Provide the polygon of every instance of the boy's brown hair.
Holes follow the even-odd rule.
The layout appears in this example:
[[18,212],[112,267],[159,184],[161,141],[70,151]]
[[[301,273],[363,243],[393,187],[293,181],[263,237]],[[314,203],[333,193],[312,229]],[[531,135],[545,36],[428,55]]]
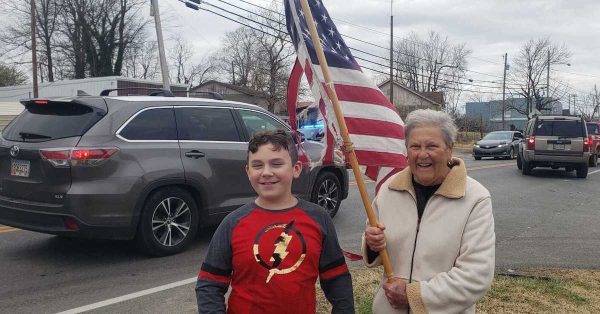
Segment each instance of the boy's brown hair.
[[248,153],[256,153],[261,146],[271,143],[276,150],[285,149],[289,153],[293,165],[298,161],[298,152],[295,144],[290,134],[284,130],[278,129],[276,130],[271,130],[259,132],[253,135],[249,142],[248,149]]

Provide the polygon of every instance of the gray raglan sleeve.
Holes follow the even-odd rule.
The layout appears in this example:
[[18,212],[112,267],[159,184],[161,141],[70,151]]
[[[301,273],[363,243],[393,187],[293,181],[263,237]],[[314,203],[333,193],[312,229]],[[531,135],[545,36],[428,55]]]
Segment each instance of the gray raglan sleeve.
[[321,225],[323,229],[322,249],[319,264],[319,275],[321,287],[327,299],[332,305],[332,313],[355,313],[353,295],[352,280],[341,248],[339,244],[335,228],[331,219],[328,214],[324,213],[321,218]]
[[215,232],[210,243],[206,256],[200,270],[195,290],[199,313],[225,313],[226,309],[225,296],[230,284],[232,269],[231,233],[233,228],[232,215],[228,215],[225,219],[219,226]]

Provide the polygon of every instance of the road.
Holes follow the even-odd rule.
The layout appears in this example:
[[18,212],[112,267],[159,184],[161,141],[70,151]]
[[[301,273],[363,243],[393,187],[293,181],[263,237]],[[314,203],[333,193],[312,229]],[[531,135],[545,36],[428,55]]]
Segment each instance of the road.
[[[197,273],[213,230],[204,230],[189,250],[179,255],[161,258],[149,258],[139,253],[127,242],[97,241],[67,239],[0,226],[0,312],[13,313],[53,313],[70,310],[92,304],[90,313],[136,312],[157,312],[179,313],[196,311],[192,279]],[[469,174],[489,189],[492,195],[497,239],[497,271],[533,266],[600,268],[600,168],[591,168],[587,179],[577,179],[574,173],[567,174],[563,171],[536,169],[532,176],[522,176],[516,168],[515,161],[489,160],[474,161],[467,155],[460,155],[466,162]],[[360,236],[366,219],[355,183],[351,185],[350,195],[334,220],[341,244],[345,250],[358,253]],[[352,262],[351,267],[361,267],[361,262]],[[367,183],[372,195],[374,183]]]

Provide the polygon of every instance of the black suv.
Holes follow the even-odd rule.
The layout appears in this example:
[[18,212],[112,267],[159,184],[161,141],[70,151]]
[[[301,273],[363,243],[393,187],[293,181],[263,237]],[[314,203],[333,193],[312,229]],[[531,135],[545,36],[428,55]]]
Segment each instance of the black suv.
[[[256,198],[245,172],[248,139],[255,132],[274,128],[290,129],[285,123],[269,112],[257,106],[243,103],[196,98],[149,96],[112,97],[108,96],[81,96],[64,98],[22,100],[25,110],[3,130],[0,142],[0,223],[18,228],[59,235],[114,239],[136,239],[144,250],[154,255],[167,255],[181,251],[193,238],[199,227],[218,224],[228,212]],[[333,217],[348,194],[348,175],[344,166],[322,165],[311,168],[306,164],[306,171],[293,183],[293,192],[300,197],[321,205]],[[313,159],[323,151],[323,144],[305,140],[305,148]]]
[[525,130],[525,135],[526,139],[519,144],[519,153],[517,157],[517,167],[522,170],[523,175],[529,175],[534,167],[550,167],[554,170],[563,167],[569,172],[575,170],[578,178],[585,178],[587,175],[591,144],[587,132],[585,122],[580,116],[552,116],[540,115],[533,118],[529,121]]

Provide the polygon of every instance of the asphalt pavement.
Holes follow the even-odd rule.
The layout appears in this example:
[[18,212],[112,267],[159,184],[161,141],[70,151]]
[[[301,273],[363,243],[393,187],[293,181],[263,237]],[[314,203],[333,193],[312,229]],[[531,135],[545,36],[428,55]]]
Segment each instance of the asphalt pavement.
[[[192,313],[196,311],[193,279],[196,275],[211,237],[213,230],[203,230],[188,251],[171,257],[151,258],[137,252],[130,242],[98,241],[68,239],[0,226],[0,300],[0,313],[54,313],[76,309],[72,313],[88,310],[93,313],[147,313]],[[577,179],[574,174],[558,170],[535,169],[532,176],[524,176],[517,170],[515,161],[486,159],[475,162],[468,154],[457,153],[466,163],[469,175],[487,187],[492,194],[497,240],[496,257],[497,271],[527,267],[557,267],[600,268],[600,197],[600,168],[590,168],[588,179]],[[366,218],[355,183],[351,182],[349,198],[342,203],[342,207],[334,220],[343,250],[359,253],[360,238]],[[371,196],[374,191],[374,182],[367,182]],[[362,267],[361,262],[350,262],[351,267]]]

